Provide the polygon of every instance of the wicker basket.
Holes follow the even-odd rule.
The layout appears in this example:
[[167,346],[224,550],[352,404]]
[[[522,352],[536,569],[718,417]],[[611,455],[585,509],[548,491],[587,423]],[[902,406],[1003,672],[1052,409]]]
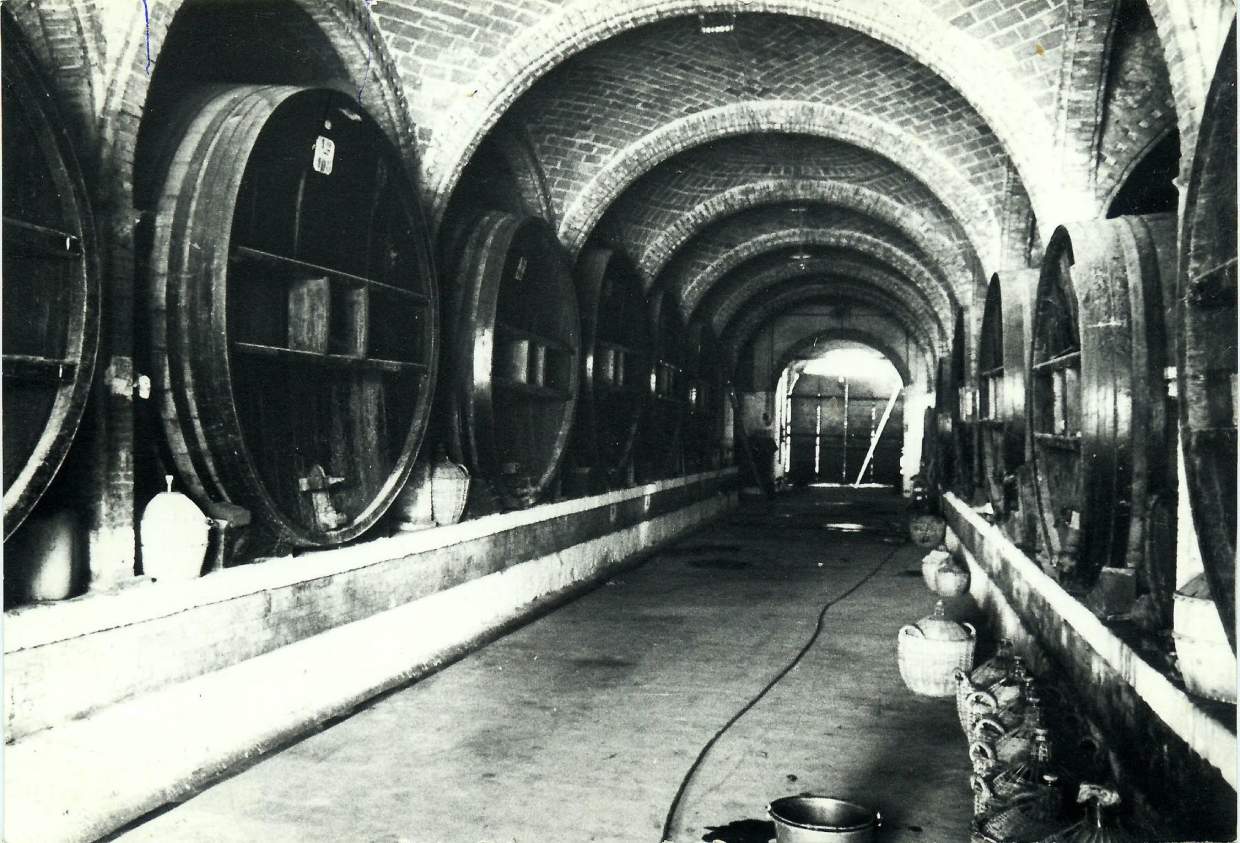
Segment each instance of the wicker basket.
[[906,625],[899,631],[897,639],[897,658],[900,674],[907,687],[916,694],[935,697],[953,697],[956,689],[955,671],[971,669],[976,643],[976,632],[970,624],[959,625],[944,617],[942,602],[938,602],[934,614],[913,625]]

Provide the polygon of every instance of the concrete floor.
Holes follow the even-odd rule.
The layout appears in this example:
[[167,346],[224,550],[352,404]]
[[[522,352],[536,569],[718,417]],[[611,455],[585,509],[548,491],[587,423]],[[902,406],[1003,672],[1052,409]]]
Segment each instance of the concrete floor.
[[751,504],[595,590],[443,670],[284,750],[117,837],[123,841],[440,841],[547,843],[551,841],[658,841],[666,813],[682,779],[705,742],[796,655],[812,633],[819,609],[881,565],[874,576],[826,612],[823,634],[798,666],[715,744],[684,793],[670,839],[763,843],[774,835],[764,810],[771,798],[810,791],[855,799],[879,808],[886,819],[881,841],[967,841],[971,810],[967,757],[951,700],[918,699],[901,684],[894,658],[899,626],[925,616],[934,604],[918,573],[922,550],[904,542],[899,497],[885,492],[811,489],[784,496],[776,505]]

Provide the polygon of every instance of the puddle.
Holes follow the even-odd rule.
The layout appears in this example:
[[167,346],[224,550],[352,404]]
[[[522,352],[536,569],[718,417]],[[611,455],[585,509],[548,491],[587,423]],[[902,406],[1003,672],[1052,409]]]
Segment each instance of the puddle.
[[661,554],[669,556],[696,555],[704,554],[733,552],[742,550],[742,544],[716,543],[714,544],[692,544],[680,545],[663,550]]
[[707,834],[701,837],[701,841],[724,843],[766,843],[775,839],[776,831],[774,823],[770,821],[753,819],[744,819],[731,822],[724,826],[712,827],[706,826]]
[[634,662],[612,657],[589,657],[585,658],[570,659],[570,663],[575,667],[582,668],[593,668],[620,669],[634,666]]
[[696,559],[687,561],[685,564],[691,567],[703,569],[722,570],[740,570],[748,567],[750,563],[740,560],[718,558],[716,559]]

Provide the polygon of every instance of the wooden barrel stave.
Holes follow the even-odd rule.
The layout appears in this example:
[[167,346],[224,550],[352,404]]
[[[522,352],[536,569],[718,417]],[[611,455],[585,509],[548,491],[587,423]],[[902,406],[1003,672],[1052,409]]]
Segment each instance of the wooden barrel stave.
[[11,536],[48,488],[65,458],[82,418],[93,377],[99,334],[100,283],[92,215],[82,174],[53,97],[15,23],[5,11],[3,28],[4,218],[3,432],[4,538]]
[[452,436],[475,476],[489,480],[505,506],[518,509],[536,503],[555,477],[565,453],[574,418],[580,373],[580,324],[572,276],[555,233],[544,220],[495,211],[483,215],[465,244],[458,284],[461,294],[454,344],[457,376]]
[[[435,288],[419,206],[396,150],[357,104],[339,92],[278,86],[239,86],[215,92],[191,122],[172,160],[157,211],[151,273],[152,356],[157,400],[172,460],[190,493],[206,501],[229,501],[253,510],[264,527],[281,541],[297,545],[333,545],[357,537],[375,523],[395,498],[409,471],[426,426],[435,356]],[[314,164],[317,137],[332,139],[340,151]]]
[[596,248],[587,250],[580,258],[576,275],[581,321],[582,359],[580,399],[577,410],[573,448],[576,465],[591,470],[593,490],[624,485],[640,421],[649,401],[653,346],[647,303],[638,269],[625,254],[610,249]]
[[1175,321],[1178,327],[1177,368],[1180,418],[1190,509],[1207,578],[1229,640],[1235,650],[1235,586],[1237,483],[1237,376],[1236,105],[1236,28],[1233,22],[1211,85],[1187,190]]
[[1063,225],[1053,235],[1040,273],[1035,304],[1028,405],[1042,542],[1053,570],[1078,587],[1089,588],[1103,567],[1137,569],[1140,589],[1152,597],[1162,614],[1169,613],[1174,573],[1174,549],[1149,552],[1148,527],[1156,500],[1174,499],[1175,483],[1168,461],[1167,391],[1164,374],[1171,345],[1163,292],[1172,277],[1175,255],[1175,220],[1170,214]]

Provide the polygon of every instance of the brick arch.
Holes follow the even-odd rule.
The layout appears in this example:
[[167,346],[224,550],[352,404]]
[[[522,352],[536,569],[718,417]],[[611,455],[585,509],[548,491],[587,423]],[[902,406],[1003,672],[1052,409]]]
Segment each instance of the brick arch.
[[574,203],[565,210],[560,229],[561,239],[574,251],[580,248],[606,210],[641,176],[678,153],[724,138],[771,131],[789,134],[802,134],[849,143],[876,152],[901,168],[918,175],[964,229],[982,263],[991,265],[999,247],[1000,229],[996,210],[978,196],[967,178],[953,164],[928,151],[920,141],[897,128],[850,111],[818,103],[764,100],[730,104],[698,112],[665,124],[622,151],[600,169]]
[[[802,0],[754,0],[744,5],[744,13],[772,13],[815,19],[864,34],[903,53],[935,73],[962,96],[990,127],[1028,181],[1035,206],[1041,206],[1057,188],[1043,189],[1033,180],[1040,175],[1053,180],[1055,171],[1050,155],[1052,132],[1043,111],[1017,77],[1005,68],[1011,63],[990,44],[964,33],[938,16],[901,0],[874,0],[870,3],[843,5]],[[505,42],[505,49],[478,73],[485,82],[461,99],[449,131],[435,133],[426,152],[428,179],[431,183],[436,219],[470,155],[487,131],[537,80],[566,59],[606,39],[644,25],[714,9],[737,11],[735,0],[632,0],[621,7],[584,0],[561,9],[559,14]]]
[[[766,374],[767,381],[755,385],[766,390],[775,390],[780,375],[791,362],[804,356],[805,350],[819,343],[840,340],[860,343],[882,353],[893,365],[907,387],[916,381],[915,372],[922,375],[923,379],[928,378],[932,358],[924,356],[924,349],[915,349],[922,356],[920,367],[913,365],[912,355],[906,355],[887,337],[865,329],[838,327],[824,329],[811,330],[781,349],[774,369]],[[783,314],[771,314],[770,320],[780,319]]]
[[900,325],[909,338],[930,355],[941,352],[941,348],[927,332],[926,326],[918,320],[918,315],[904,303],[885,292],[844,279],[820,278],[810,282],[799,281],[788,282],[754,295],[746,301],[744,310],[734,311],[718,334],[722,346],[728,354],[738,354],[771,314],[785,312],[794,307],[809,304],[832,306],[859,304],[882,311],[887,318]]
[[691,313],[699,301],[715,283],[749,259],[786,247],[844,248],[861,253],[892,269],[927,290],[939,290],[951,308],[957,303],[956,293],[950,284],[935,275],[908,254],[873,236],[852,231],[789,227],[754,238],[716,257],[704,271],[696,275],[677,289],[683,312]]
[[1091,193],[1100,203],[1099,210],[1104,212],[1126,178],[1157,142],[1167,136],[1177,124],[1173,94],[1155,23],[1147,11],[1144,0],[1121,1],[1118,8],[1132,12],[1119,16],[1109,40],[1106,72],[1101,81],[1099,121],[1090,183]]
[[719,219],[760,205],[798,201],[845,208],[872,216],[898,230],[936,262],[941,271],[949,275],[964,276],[971,273],[971,265],[976,263],[975,255],[967,254],[938,232],[938,222],[880,193],[858,185],[829,180],[782,178],[757,181],[735,187],[712,197],[679,216],[673,225],[663,230],[637,259],[647,278],[656,278],[673,255],[700,231]]
[[1068,44],[1063,56],[1056,124],[1056,142],[1061,152],[1061,163],[1066,181],[1084,191],[1092,182],[1094,165],[1098,158],[1102,124],[1104,85],[1109,65],[1112,42],[1118,20],[1119,0],[1073,0],[1071,17],[1067,27]]
[[54,94],[58,111],[72,140],[86,179],[91,181],[99,163],[89,155],[96,143],[96,112],[99,93],[94,71],[103,64],[104,43],[95,0],[81,0],[69,4],[9,3],[4,6],[6,15],[10,13],[22,40],[36,58],[43,75]]
[[[805,350],[821,344],[829,344],[835,342],[851,342],[864,345],[880,353],[890,361],[900,376],[905,389],[914,384],[913,369],[905,358],[894,348],[869,332],[846,329],[830,329],[824,332],[805,337],[781,354],[779,373],[796,360],[803,359]],[[929,363],[923,359],[925,369],[921,374],[925,377],[929,377]]]
[[[108,389],[107,399],[106,450],[110,455],[133,453],[135,436],[132,390],[136,344],[134,322],[136,269],[135,152],[153,76],[166,39],[185,0],[126,4],[97,1],[108,52],[106,59],[108,85],[96,102],[99,109],[97,154],[100,162],[96,208],[106,289],[102,320],[108,347],[101,349],[98,382]],[[413,126],[394,60],[372,18],[367,0],[288,0],[303,9],[332,46],[350,78],[340,82],[363,90],[362,103],[402,152],[410,179],[417,175]],[[95,517],[100,523],[91,537],[93,555],[101,547],[119,569],[133,564],[135,543],[133,513],[134,484],[132,466],[109,458],[103,469],[107,474],[111,499]],[[144,10],[149,5],[149,39],[152,68],[147,67],[148,31]]]
[[1188,3],[1183,0],[1147,0],[1158,34],[1170,79],[1181,142],[1181,181],[1186,184],[1191,173],[1193,153],[1205,106],[1206,97],[1223,45],[1236,14],[1235,5],[1225,0]]
[[[413,124],[395,61],[373,17],[368,0],[286,0],[289,4],[302,8],[332,46],[345,70],[355,98],[361,90],[361,103],[403,152],[408,163],[417,160]],[[147,26],[142,3],[130,4],[129,14],[112,12],[104,18],[109,45],[115,44],[112,80],[102,98],[103,137],[109,148],[104,150],[104,159],[117,161],[124,169],[132,166],[131,156],[153,74],[163,56],[162,48],[178,13],[187,5],[187,0],[171,0],[149,4],[149,39],[151,68],[147,68]],[[416,176],[416,168],[408,167],[411,177]]]
[[841,261],[823,258],[814,258],[803,263],[775,265],[751,275],[744,275],[728,285],[729,289],[716,296],[713,291],[700,301],[692,316],[705,315],[710,318],[717,335],[722,336],[728,325],[755,297],[766,294],[768,290],[796,284],[820,284],[824,278],[842,279],[851,284],[860,284],[889,297],[915,318],[914,323],[920,325],[939,348],[946,349],[948,344],[947,326],[924,292],[896,274],[882,271],[873,264],[860,260]]

